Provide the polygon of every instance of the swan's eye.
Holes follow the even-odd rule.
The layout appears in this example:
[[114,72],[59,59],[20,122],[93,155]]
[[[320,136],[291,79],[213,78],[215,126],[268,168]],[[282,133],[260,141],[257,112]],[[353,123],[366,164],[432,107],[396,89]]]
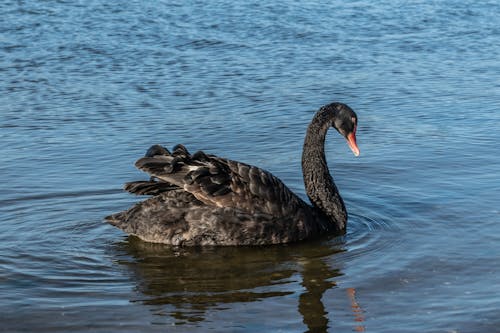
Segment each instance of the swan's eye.
[[343,119],[339,118],[335,119],[333,126],[334,127],[338,129],[342,128],[344,126],[344,122]]

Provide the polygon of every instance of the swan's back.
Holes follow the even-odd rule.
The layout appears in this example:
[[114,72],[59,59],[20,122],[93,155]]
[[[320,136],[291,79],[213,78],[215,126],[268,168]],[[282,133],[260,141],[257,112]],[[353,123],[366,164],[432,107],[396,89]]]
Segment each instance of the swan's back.
[[176,146],[171,154],[165,147],[154,145],[148,150],[145,156],[136,162],[137,167],[151,175],[151,181],[139,181],[126,184],[125,189],[134,194],[154,196],[127,210],[107,217],[108,222],[146,241],[180,245],[250,245],[284,243],[301,240],[317,232],[317,227],[310,222],[318,220],[309,206],[289,190],[286,185],[270,173],[254,166],[199,152],[191,155],[183,145]]

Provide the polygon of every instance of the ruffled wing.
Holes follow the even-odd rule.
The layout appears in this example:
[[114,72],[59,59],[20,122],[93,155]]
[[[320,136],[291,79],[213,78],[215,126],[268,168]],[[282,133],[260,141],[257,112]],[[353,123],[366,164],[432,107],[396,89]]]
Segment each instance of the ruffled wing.
[[195,198],[208,205],[219,207],[232,207],[250,214],[263,213],[278,217],[289,216],[295,212],[305,203],[292,192],[276,177],[266,171],[254,166],[204,153],[200,151],[191,155],[183,145],[176,146],[172,153],[162,146],[154,145],[147,152],[145,156],[136,162],[136,167],[154,177],[149,183],[137,184],[137,189],[143,189],[143,192],[154,192],[155,189],[166,190],[172,187],[177,187],[192,194]]

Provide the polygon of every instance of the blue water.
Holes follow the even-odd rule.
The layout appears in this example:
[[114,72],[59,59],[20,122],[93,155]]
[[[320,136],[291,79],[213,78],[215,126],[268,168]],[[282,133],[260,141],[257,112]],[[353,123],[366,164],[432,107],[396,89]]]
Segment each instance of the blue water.
[[[0,332],[139,332],[257,332],[498,332],[500,325],[500,210],[498,205],[500,189],[500,45],[499,4],[494,1],[284,1],[178,1],[143,2],[3,0],[0,4],[0,260]],[[259,248],[178,249],[143,243],[102,222],[104,216],[131,206],[138,199],[120,190],[123,182],[147,178],[132,166],[151,144],[185,144],[191,151],[202,150],[263,167],[281,178],[288,186],[305,198],[300,167],[301,148],[306,127],[316,109],[334,100],[346,103],[358,112],[360,157],[356,159],[335,132],[328,136],[326,150],[330,167],[350,214],[347,236],[297,244]]]

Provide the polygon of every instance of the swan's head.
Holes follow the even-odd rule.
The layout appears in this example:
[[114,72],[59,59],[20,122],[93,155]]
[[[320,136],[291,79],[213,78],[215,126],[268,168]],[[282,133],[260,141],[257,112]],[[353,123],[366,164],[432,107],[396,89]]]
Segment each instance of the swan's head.
[[356,142],[357,116],[355,112],[348,106],[344,104],[340,103],[333,103],[336,111],[332,126],[346,139],[348,145],[354,154],[355,156],[359,156],[360,152]]

